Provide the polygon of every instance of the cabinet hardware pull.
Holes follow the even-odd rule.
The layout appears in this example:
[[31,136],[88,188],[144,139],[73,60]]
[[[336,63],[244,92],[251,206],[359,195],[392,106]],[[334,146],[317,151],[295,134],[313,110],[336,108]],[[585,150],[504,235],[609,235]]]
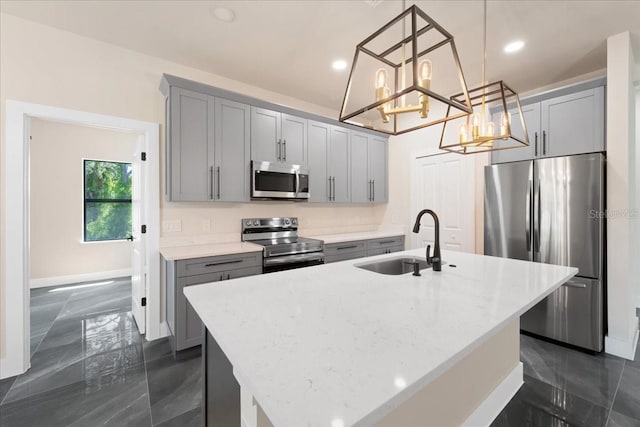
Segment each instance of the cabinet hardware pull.
[[535,140],[534,147],[534,155],[537,156],[538,156],[538,133],[537,130],[534,134],[534,142]]
[[214,172],[214,168],[212,165],[210,168],[210,199],[213,199],[214,197],[214,176],[213,178]]
[[340,250],[349,249],[353,248],[357,248],[359,246],[355,245],[351,245],[349,246],[338,247],[335,249]]
[[276,144],[276,152],[277,160],[281,160],[281,139],[278,139],[277,143]]
[[583,283],[581,283],[569,281],[569,282],[564,283],[563,286],[579,288],[583,288],[583,289],[587,287],[587,285]]
[[367,200],[371,201],[371,180],[368,180],[367,196]]
[[543,131],[543,155],[546,155],[546,131]]
[[331,195],[331,176],[329,176],[328,179],[328,200],[330,201],[332,200]]
[[387,240],[379,242],[379,244],[383,244],[394,243],[394,240]]
[[227,276],[227,280],[230,280],[230,273],[228,273]]
[[220,276],[220,277],[219,281],[223,281],[224,280],[223,275],[222,273]]
[[286,139],[284,139],[283,142],[283,161],[286,161],[287,157],[286,143]]
[[209,267],[222,265],[229,264],[240,263],[244,261],[241,259],[235,259],[237,260],[224,261],[211,263],[205,264],[205,267]]
[[217,168],[217,194],[216,198],[219,200],[220,199],[221,183],[221,168],[219,165]]
[[372,180],[372,201],[375,201],[375,180]]

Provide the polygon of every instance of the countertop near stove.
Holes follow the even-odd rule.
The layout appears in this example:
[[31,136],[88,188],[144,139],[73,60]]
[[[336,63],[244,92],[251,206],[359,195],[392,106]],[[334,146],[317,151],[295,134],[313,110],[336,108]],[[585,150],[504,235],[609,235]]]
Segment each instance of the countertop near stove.
[[207,244],[160,248],[160,252],[166,261],[171,261],[196,258],[214,256],[228,255],[263,251],[263,247],[258,245],[246,242],[235,242],[231,243]]
[[[509,351],[518,364],[518,317],[578,272],[574,268],[448,251],[443,251],[443,258],[447,263],[440,273],[424,269],[420,278],[408,274],[393,276],[383,275],[357,268],[356,264],[406,256],[423,257],[424,249],[404,252],[238,279],[213,286],[203,285],[186,287],[185,295],[232,365],[233,374],[245,391],[253,396],[275,426],[332,426],[372,425],[431,384],[440,384],[443,376],[481,345],[515,321]],[[465,379],[466,384],[481,384],[480,378],[487,369],[475,369]],[[488,360],[499,358],[500,348],[488,346]],[[521,370],[517,387],[522,383]]]
[[300,233],[306,237],[323,240],[325,244],[329,244],[346,242],[363,240],[367,240],[390,237],[404,236],[404,232],[392,231],[369,231],[365,232],[346,233],[326,235],[309,235],[302,233]]

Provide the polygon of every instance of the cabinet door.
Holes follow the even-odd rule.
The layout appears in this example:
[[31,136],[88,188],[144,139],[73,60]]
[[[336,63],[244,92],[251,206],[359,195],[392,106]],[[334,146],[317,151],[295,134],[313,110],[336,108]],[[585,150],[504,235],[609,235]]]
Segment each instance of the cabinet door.
[[599,87],[543,101],[541,102],[542,114],[543,144],[541,156],[546,157],[552,157],[584,153],[604,151],[604,87]]
[[332,125],[330,139],[330,152],[329,161],[330,175],[333,180],[333,201],[338,202],[348,202],[351,200],[349,176],[350,151],[349,146],[349,140],[350,134],[349,130]]
[[250,109],[248,105],[224,99],[219,98],[215,99],[215,137],[214,200],[239,202],[238,201],[249,201],[249,184],[248,180],[250,175],[249,159],[250,145]]
[[175,327],[175,350],[180,351],[195,346],[200,345],[202,341],[202,323],[199,317],[184,295],[184,288],[188,286],[198,285],[204,283],[219,282],[223,276],[223,272],[210,274],[177,279],[178,280],[176,300]]
[[256,267],[245,268],[232,270],[225,272],[224,276],[224,280],[229,280],[237,278],[246,277],[261,274],[262,272],[262,266],[254,266]]
[[[522,106],[523,115],[529,138],[529,146],[525,146],[494,151],[492,153],[492,164],[534,159],[541,153],[540,144],[540,102]],[[509,110],[511,117],[511,123],[512,133],[517,136],[523,136],[524,132],[522,126],[522,121],[518,110],[514,108]],[[499,129],[501,112],[493,115],[493,120],[496,125],[496,129]],[[496,149],[506,144],[501,141],[495,141]],[[513,141],[508,145],[513,145]]]
[[351,133],[351,160],[350,164],[351,180],[351,201],[354,203],[365,203],[371,201],[371,190],[370,179],[368,173],[368,162],[369,135],[353,132]]
[[281,152],[281,113],[251,106],[251,159],[257,161],[266,161],[275,162],[280,160]]
[[329,150],[330,130],[330,125],[320,122],[308,121],[308,154],[309,181],[310,197],[309,202],[327,202],[328,198],[329,184],[327,170],[328,165],[327,160]]
[[372,201],[376,203],[386,203],[388,200],[387,190],[388,186],[387,179],[387,140],[373,137],[369,141],[369,148],[368,152],[369,156],[369,177],[372,181]]
[[292,164],[307,166],[308,161],[307,156],[307,120],[286,114],[282,114],[281,127],[282,125],[282,144],[281,161]]
[[170,97],[171,107],[171,164],[170,199],[177,201],[200,201],[212,199],[212,171],[214,160],[214,98],[208,95],[174,87],[172,87]]

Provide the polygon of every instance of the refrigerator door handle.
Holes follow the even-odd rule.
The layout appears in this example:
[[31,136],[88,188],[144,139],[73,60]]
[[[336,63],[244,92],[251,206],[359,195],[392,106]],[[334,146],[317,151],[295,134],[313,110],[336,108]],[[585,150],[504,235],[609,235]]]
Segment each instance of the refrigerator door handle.
[[[541,252],[540,248],[541,218],[541,194],[540,183],[538,179],[534,194],[534,204],[535,208],[534,217],[534,252],[539,253]],[[540,257],[536,260],[534,256],[534,261],[541,261]]]
[[563,286],[579,288],[585,289],[588,286],[584,283],[577,282],[571,281],[569,281],[565,283],[564,282]]
[[533,184],[532,180],[528,180],[528,184],[525,209],[525,225],[526,245],[527,251],[531,253],[531,208],[532,188]]

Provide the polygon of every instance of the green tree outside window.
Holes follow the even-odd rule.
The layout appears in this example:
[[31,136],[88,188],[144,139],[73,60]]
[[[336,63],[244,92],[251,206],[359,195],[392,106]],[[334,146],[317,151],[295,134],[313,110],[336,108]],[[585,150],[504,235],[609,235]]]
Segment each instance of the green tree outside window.
[[122,240],[130,236],[132,228],[131,201],[131,183],[132,167],[130,163],[111,162],[91,160],[84,160],[84,241]]

